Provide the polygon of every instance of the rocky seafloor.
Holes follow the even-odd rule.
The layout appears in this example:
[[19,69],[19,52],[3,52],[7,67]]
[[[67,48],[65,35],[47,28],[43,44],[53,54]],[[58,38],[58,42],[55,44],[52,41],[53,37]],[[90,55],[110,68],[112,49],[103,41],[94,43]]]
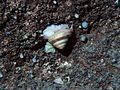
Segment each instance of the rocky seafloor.
[[[0,90],[120,90],[120,7],[119,0],[0,0]],[[74,33],[65,49],[62,51],[56,49],[55,53],[46,53],[44,49],[47,41],[42,36],[42,32],[48,25],[53,24],[61,24],[63,23],[73,25]],[[87,21],[89,27],[84,29],[81,26],[83,21]],[[84,43],[84,37],[88,39]]]

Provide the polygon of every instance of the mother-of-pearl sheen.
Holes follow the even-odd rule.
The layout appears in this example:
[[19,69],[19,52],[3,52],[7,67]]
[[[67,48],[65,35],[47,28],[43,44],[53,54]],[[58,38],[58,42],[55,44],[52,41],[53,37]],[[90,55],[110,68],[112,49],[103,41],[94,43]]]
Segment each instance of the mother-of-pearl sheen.
[[66,45],[68,41],[68,40],[72,33],[72,30],[73,29],[69,28],[68,24],[62,24],[58,25],[52,25],[47,27],[43,32],[43,36],[47,39],[48,39],[49,42],[54,46],[59,49],[64,49],[64,48]]
[[69,38],[69,37],[71,34],[71,32],[67,31],[61,31],[63,32],[60,31],[56,33],[52,36],[51,37],[50,36],[48,40],[53,43],[56,42],[57,42],[57,39],[59,41],[61,39]]
[[64,48],[68,40],[66,37],[66,39],[64,38],[65,39],[60,39],[60,40],[55,42],[53,45],[60,49]]

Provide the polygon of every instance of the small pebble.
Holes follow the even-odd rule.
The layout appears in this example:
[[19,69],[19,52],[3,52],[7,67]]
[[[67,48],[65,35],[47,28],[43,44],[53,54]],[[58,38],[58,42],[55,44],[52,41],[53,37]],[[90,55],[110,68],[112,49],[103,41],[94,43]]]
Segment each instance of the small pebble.
[[15,19],[16,21],[17,17],[16,14],[15,16],[14,14],[13,19]]
[[24,57],[22,53],[20,53],[20,58],[23,59]]
[[29,36],[25,35],[24,34],[23,39],[27,39],[28,37]]
[[31,12],[28,11],[27,14],[30,15],[31,15]]
[[80,24],[79,26],[77,27],[81,29],[82,28]]
[[79,14],[75,14],[74,16],[77,20],[79,18]]
[[12,33],[10,32],[5,32],[6,36],[10,35]]
[[32,62],[35,62],[33,63],[37,62],[36,55],[35,55],[32,60]]
[[33,78],[34,76],[31,72],[29,75],[30,78]]
[[35,45],[39,43],[37,42],[36,40]]
[[82,42],[86,42],[87,41],[87,37],[84,35],[80,35],[80,39]]
[[101,59],[101,63],[105,62],[104,61],[104,59]]
[[53,0],[53,4],[57,4],[57,1],[55,0]]
[[88,22],[84,21],[82,23],[82,27],[86,29],[87,27],[88,29]]
[[60,77],[58,79],[57,77],[54,81],[55,83],[60,84],[64,84],[64,83]]
[[3,74],[0,70],[0,81],[3,77]]

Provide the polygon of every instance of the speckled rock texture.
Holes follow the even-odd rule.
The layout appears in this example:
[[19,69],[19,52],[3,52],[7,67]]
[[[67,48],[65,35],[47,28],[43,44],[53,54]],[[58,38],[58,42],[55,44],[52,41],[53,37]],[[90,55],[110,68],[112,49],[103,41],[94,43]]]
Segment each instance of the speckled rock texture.
[[[120,5],[115,3],[117,0],[0,0],[0,90],[120,90]],[[47,40],[44,39],[42,35],[43,30],[50,24],[64,24],[73,25],[74,32],[64,50],[58,50],[57,48],[55,53],[47,53],[44,51]],[[88,27],[83,29],[81,25],[83,21],[87,21]],[[79,37],[83,34],[88,41],[84,42],[82,41],[84,40]]]

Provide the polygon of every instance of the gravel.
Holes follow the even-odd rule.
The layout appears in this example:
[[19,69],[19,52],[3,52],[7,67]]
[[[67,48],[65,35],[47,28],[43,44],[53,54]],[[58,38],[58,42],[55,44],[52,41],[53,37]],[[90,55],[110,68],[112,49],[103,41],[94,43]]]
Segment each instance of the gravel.
[[[120,8],[118,4],[117,6],[118,1],[110,0],[50,0],[2,0],[0,3],[0,90],[119,90],[120,88],[120,27],[120,19],[119,21],[120,13]],[[63,24],[72,25],[74,30],[73,34],[70,38],[64,50],[51,50],[55,53],[49,53],[45,52],[46,44],[47,40],[45,40],[42,34],[44,29],[48,26],[54,24]],[[87,37],[87,41],[83,43],[81,40],[85,40],[84,36],[80,41],[80,36],[84,35]]]

